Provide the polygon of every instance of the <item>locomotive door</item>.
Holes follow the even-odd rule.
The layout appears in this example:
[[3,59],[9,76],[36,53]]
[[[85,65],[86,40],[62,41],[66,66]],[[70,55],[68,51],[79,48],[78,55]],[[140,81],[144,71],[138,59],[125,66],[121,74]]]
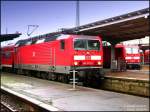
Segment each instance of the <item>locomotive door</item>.
[[21,64],[20,60],[21,60],[19,49],[18,47],[17,49],[18,53],[17,54],[18,65],[18,69],[22,68],[21,67],[21,65],[19,64]]
[[18,68],[18,58],[17,51],[17,47],[15,47],[14,58],[14,67],[17,68]]
[[50,70],[54,72],[56,68],[56,57],[55,48],[50,48]]

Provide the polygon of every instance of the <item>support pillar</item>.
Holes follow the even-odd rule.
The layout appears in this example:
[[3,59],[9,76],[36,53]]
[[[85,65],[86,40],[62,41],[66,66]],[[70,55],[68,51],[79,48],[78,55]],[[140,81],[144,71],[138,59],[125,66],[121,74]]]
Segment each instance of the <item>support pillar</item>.
[[145,49],[142,49],[143,52],[142,61],[143,66],[145,64],[145,60],[144,62],[145,58],[144,60],[145,56]]
[[117,69],[117,63],[115,59],[115,45],[117,44],[111,44],[111,70]]
[[0,75],[2,71],[2,52],[1,41],[0,43]]

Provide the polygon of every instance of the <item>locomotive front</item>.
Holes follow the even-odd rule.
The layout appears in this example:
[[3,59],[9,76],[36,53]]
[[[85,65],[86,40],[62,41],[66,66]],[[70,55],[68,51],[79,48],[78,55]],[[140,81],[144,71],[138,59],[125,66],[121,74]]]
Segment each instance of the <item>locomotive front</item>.
[[137,46],[127,46],[125,47],[126,51],[126,57],[125,57],[127,65],[129,68],[139,68],[140,69],[141,68],[140,63],[141,63],[140,56],[139,47]]
[[103,63],[103,57],[102,42],[100,37],[96,36],[86,36],[81,35],[79,36],[75,36],[77,37],[73,38],[73,57],[72,61],[73,69],[77,70],[78,71],[87,71],[89,72],[94,70],[95,71],[100,71],[101,67],[102,69]]

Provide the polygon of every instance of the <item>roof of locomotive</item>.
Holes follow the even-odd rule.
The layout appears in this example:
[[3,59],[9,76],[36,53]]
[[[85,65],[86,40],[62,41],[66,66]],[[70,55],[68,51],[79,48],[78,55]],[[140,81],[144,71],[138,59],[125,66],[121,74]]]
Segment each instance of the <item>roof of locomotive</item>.
[[9,45],[1,47],[2,49],[13,48],[15,46],[13,45]]
[[[46,42],[57,40],[65,39],[70,37],[71,36],[75,36],[73,37],[80,36],[78,35],[72,34],[74,35],[70,34],[65,34],[59,33],[61,34],[47,34],[34,37],[28,38],[29,39],[20,40],[16,42],[15,47],[23,46],[26,45],[37,44],[39,40],[41,42],[39,43]],[[82,38],[85,38],[85,36],[87,40],[88,39],[92,37],[93,39],[93,37],[97,37],[98,38],[97,36],[92,36],[84,35],[80,35],[81,39]]]

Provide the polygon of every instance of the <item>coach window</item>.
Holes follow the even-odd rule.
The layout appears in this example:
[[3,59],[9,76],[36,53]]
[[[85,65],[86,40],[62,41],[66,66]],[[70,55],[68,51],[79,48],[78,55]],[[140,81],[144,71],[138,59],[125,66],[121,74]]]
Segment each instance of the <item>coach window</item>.
[[65,40],[61,40],[60,43],[61,50],[62,48],[64,51],[65,47]]

